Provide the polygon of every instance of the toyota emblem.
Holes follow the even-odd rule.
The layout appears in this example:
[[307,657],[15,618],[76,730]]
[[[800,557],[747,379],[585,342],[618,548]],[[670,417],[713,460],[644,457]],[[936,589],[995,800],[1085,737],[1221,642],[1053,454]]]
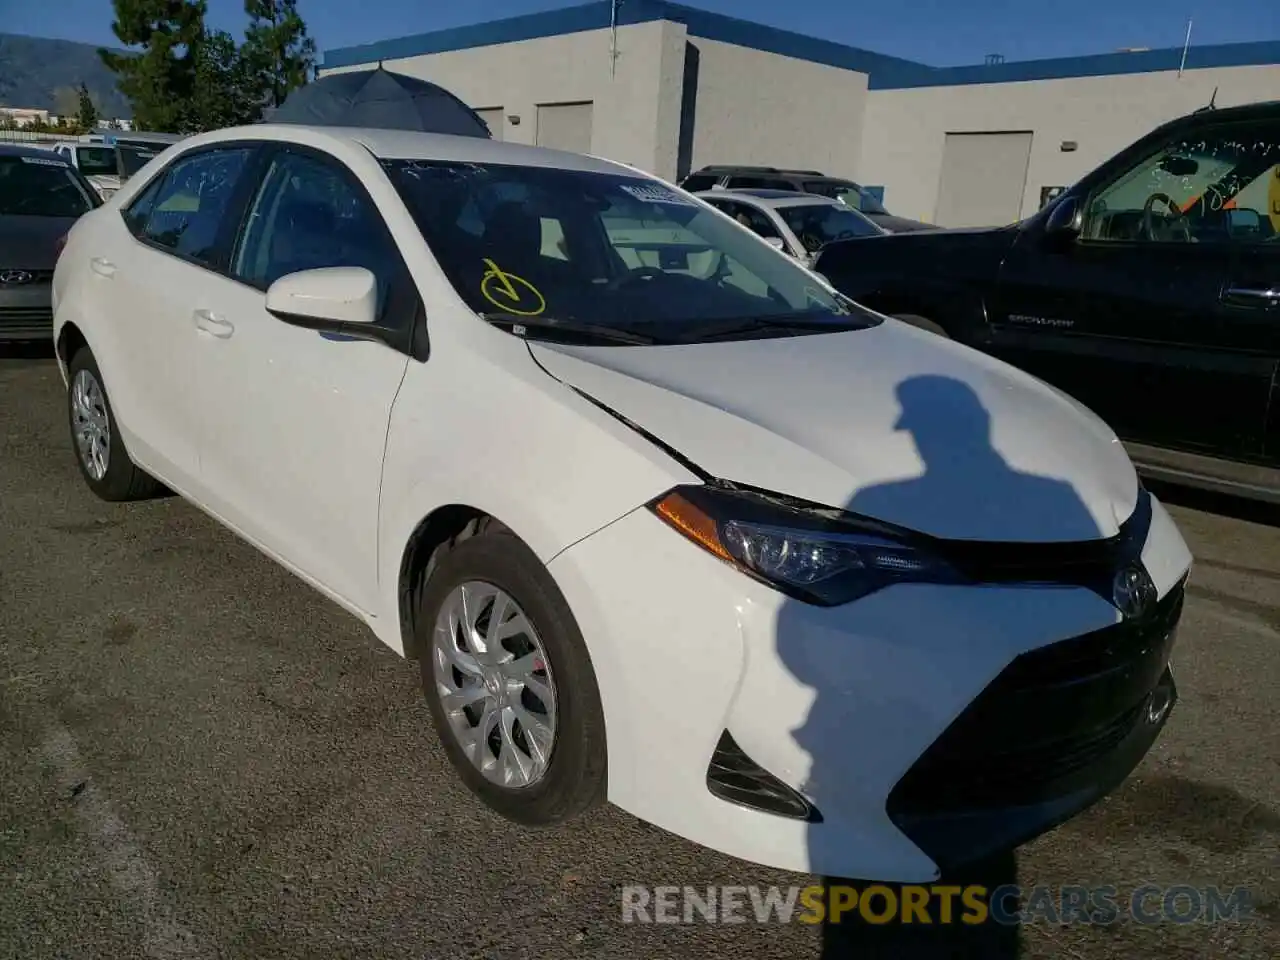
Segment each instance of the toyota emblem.
[[33,275],[29,272],[21,270],[4,270],[0,272],[0,285],[21,285],[29,283],[33,280]]
[[1131,564],[1116,572],[1113,582],[1113,602],[1116,607],[1126,618],[1133,619],[1140,618],[1148,612],[1156,600],[1156,589],[1149,575],[1140,564]]

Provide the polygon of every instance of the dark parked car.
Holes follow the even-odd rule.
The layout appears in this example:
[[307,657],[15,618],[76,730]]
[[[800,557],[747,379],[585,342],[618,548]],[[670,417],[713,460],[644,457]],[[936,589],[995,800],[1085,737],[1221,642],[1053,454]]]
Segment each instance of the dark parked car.
[[728,165],[704,166],[683,179],[678,185],[687,192],[696,193],[719,187],[738,190],[777,190],[817,194],[839,200],[859,211],[887,232],[892,233],[932,229],[932,225],[890,214],[879,200],[854,181],[825,175],[818,171],[783,169],[771,167]]
[[1280,101],[1225,109],[1205,109],[1162,126],[1113,157],[1028,220],[1002,228],[951,230],[841,242],[826,247],[814,267],[845,293],[880,312],[895,315],[1011,362],[1073,396],[1109,422],[1148,475],[1280,502]]
[[51,151],[0,143],[0,341],[45,339],[52,337],[51,280],[62,240],[80,216],[102,204],[95,190],[80,173]]

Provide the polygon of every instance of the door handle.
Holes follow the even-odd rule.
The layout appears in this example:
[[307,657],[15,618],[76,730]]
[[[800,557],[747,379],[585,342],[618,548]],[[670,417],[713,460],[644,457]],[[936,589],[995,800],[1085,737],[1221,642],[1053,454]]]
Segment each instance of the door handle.
[[1225,299],[1241,299],[1259,301],[1268,304],[1275,304],[1280,303],[1280,288],[1272,287],[1244,287],[1230,286],[1225,292]]
[[195,310],[192,315],[198,329],[215,337],[226,339],[234,333],[234,324],[208,310]]
[[90,267],[93,273],[104,278],[109,278],[113,276],[116,270],[116,266],[111,261],[98,257],[90,259]]

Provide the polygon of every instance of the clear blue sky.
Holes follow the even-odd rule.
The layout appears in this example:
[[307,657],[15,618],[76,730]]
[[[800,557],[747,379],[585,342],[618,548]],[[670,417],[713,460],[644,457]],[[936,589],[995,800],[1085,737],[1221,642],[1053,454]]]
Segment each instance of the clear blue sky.
[[[691,0],[690,5],[939,66],[979,63],[986,53],[1002,53],[1009,61],[1105,52],[1122,47],[1178,47],[1183,42],[1187,17],[1194,18],[1192,45],[1280,39],[1280,0],[785,0]],[[340,47],[569,5],[561,0],[491,0],[486,4],[447,4],[420,0],[300,0],[299,8],[320,48]],[[106,44],[113,42],[111,0],[0,0],[1,31]],[[243,27],[242,0],[209,0],[210,22],[239,36]]]

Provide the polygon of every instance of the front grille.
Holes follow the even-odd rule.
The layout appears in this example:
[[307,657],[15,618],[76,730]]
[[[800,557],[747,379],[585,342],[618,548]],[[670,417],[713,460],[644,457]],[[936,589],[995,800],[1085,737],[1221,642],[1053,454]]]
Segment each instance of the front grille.
[[[10,267],[0,266],[0,275],[13,270],[28,274],[32,278],[19,285],[12,285],[16,288],[20,287],[25,288],[36,284],[53,282],[54,269],[34,269],[22,267]],[[8,284],[0,283],[0,289],[10,288]]]
[[1128,621],[1030,652],[1015,659],[952,724],[901,780],[890,797],[891,813],[917,814],[1044,802],[1071,787],[1072,778],[1105,757],[1127,738],[1142,718],[1148,698],[1166,670],[1183,604],[1184,586],[1180,583],[1142,620]]
[[0,339],[37,338],[52,337],[53,316],[49,307],[8,307],[0,306]]
[[707,771],[707,786],[712,794],[731,803],[784,817],[817,823],[823,820],[818,810],[797,792],[760,767],[745,754],[727,730],[722,734]]
[[956,568],[978,583],[1045,583],[1078,585],[1093,589],[1110,602],[1113,576],[1118,569],[1139,559],[1148,534],[1152,515],[1150,494],[1140,487],[1135,509],[1114,536],[1106,539],[1059,543],[1011,543],[976,541],[938,541],[935,550]]

